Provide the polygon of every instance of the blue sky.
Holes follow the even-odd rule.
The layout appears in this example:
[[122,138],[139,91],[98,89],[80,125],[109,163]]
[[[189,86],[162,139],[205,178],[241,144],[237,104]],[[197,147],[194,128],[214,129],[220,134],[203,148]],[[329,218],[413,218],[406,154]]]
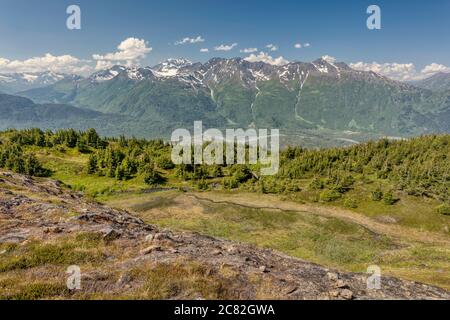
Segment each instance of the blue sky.
[[[0,59],[22,61],[34,57],[43,57],[47,52],[54,56],[69,55],[81,60],[92,60],[92,54],[104,55],[118,51],[117,46],[124,40],[131,37],[144,40],[152,50],[139,59],[140,64],[151,65],[170,57],[184,57],[194,61],[203,61],[216,56],[224,57],[249,56],[239,51],[245,48],[258,48],[257,54],[262,51],[275,58],[281,56],[290,61],[310,61],[325,55],[333,56],[339,61],[350,63],[363,62],[368,63],[377,62],[382,65],[386,63],[413,64],[417,73],[430,64],[450,66],[450,0],[419,1],[415,0],[368,1],[360,0],[298,1],[234,0],[126,0],[38,0],[0,0]],[[80,5],[82,15],[82,30],[68,30],[66,26],[66,7],[72,4]],[[368,30],[366,26],[366,8],[372,4],[380,5],[382,15],[382,30]],[[173,44],[186,37],[195,38],[200,35],[204,42],[180,45]],[[231,51],[215,51],[214,48],[222,44],[228,45],[238,43]],[[269,44],[277,45],[278,51],[271,51],[265,47]],[[201,48],[209,48],[209,53],[200,52]],[[299,50],[293,46],[297,43],[303,44]]]

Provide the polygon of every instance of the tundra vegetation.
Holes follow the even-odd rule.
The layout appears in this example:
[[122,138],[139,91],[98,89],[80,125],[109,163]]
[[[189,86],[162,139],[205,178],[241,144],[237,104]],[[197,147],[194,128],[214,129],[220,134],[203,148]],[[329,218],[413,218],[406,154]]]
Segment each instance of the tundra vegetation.
[[[259,177],[259,165],[174,165],[171,160],[171,145],[161,140],[148,140],[122,137],[112,138],[100,137],[94,129],[81,132],[74,130],[42,131],[38,129],[10,130],[0,133],[0,168],[30,175],[48,177],[61,181],[66,186],[98,201],[134,212],[146,222],[175,230],[196,232],[221,238],[240,241],[278,250],[293,256],[349,271],[365,272],[368,265],[377,264],[388,274],[449,288],[450,253],[448,249],[450,221],[450,135],[432,135],[397,141],[383,139],[349,147],[318,150],[290,147],[281,152],[279,173],[274,176]],[[40,258],[35,255],[1,264],[0,273],[21,265],[34,266]],[[89,263],[96,263],[96,255],[87,257]],[[45,252],[53,248],[43,247]]]

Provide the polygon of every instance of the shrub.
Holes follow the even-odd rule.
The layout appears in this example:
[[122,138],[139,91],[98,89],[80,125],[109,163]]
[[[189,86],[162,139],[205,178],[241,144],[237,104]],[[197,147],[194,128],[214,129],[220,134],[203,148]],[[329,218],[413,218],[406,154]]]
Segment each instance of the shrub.
[[76,146],[77,146],[79,152],[82,153],[89,153],[90,151],[89,147],[88,146],[84,141],[80,140],[78,141]]
[[346,198],[344,202],[344,205],[345,207],[354,209],[358,207],[357,201],[355,199],[351,198]]
[[319,198],[321,202],[331,202],[336,200],[340,198],[341,196],[341,194],[335,190],[325,190],[321,192]]
[[233,166],[231,170],[233,176],[237,181],[239,183],[243,183],[247,181],[252,178],[252,174],[250,170],[247,166],[239,165],[235,165],[237,166]]
[[163,183],[165,180],[157,171],[149,166],[145,169],[144,178],[144,182],[149,185],[153,185],[161,183]]
[[381,201],[383,198],[383,193],[378,187],[376,190],[372,192],[372,200],[375,201]]
[[197,181],[197,187],[200,191],[201,190],[205,191],[209,189],[209,185],[207,181],[204,179],[202,179]]
[[435,210],[438,213],[443,215],[450,216],[450,204],[448,204],[444,203],[436,207]]
[[235,177],[231,177],[229,178],[225,178],[223,182],[224,188],[230,189],[234,189],[239,187],[239,182]]
[[215,178],[219,177],[223,177],[223,172],[221,167],[217,165],[213,165],[215,166],[211,166],[209,172],[210,177]]
[[90,174],[94,174],[97,170],[97,156],[95,154],[91,154],[89,157],[87,168],[87,173]]
[[292,183],[287,184],[286,189],[286,191],[291,192],[300,192],[301,190],[301,188],[294,182],[290,182]]
[[394,205],[398,200],[398,199],[394,197],[393,193],[390,191],[383,195],[383,203],[387,205]]
[[313,179],[309,185],[310,189],[315,190],[322,190],[324,187],[324,183],[321,179],[316,177],[316,178]]
[[171,159],[167,156],[163,156],[159,158],[156,161],[157,166],[161,169],[168,170],[173,169],[175,166]]

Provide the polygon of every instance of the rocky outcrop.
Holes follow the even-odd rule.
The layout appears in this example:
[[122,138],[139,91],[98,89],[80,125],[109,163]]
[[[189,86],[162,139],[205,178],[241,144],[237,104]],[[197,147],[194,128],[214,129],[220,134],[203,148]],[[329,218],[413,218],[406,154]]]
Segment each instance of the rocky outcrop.
[[[47,242],[83,232],[99,234],[105,242],[118,243],[123,250],[123,256],[112,255],[104,258],[105,268],[101,271],[90,271],[83,274],[84,290],[96,291],[100,287],[104,290],[114,293],[131,292],[143,284],[128,271],[146,267],[150,264],[161,264],[168,265],[188,261],[194,261],[207,269],[212,278],[228,270],[228,283],[233,292],[233,297],[240,299],[251,299],[260,298],[256,293],[265,287],[265,298],[285,299],[450,299],[450,293],[442,289],[423,284],[387,277],[381,278],[381,290],[371,290],[367,289],[367,275],[342,272],[290,257],[283,254],[249,245],[217,239],[193,233],[182,233],[161,229],[147,224],[127,212],[113,209],[85,199],[79,194],[70,191],[59,183],[48,179],[37,179],[0,171],[0,244],[10,243],[23,244],[30,241]],[[187,292],[178,292],[173,298],[202,298]],[[120,274],[118,280],[110,274]]]

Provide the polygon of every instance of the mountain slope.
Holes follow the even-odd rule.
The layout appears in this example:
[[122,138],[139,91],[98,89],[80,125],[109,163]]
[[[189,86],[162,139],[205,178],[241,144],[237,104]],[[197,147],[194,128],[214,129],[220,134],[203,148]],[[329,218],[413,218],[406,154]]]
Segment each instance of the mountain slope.
[[[0,247],[2,254],[0,265],[0,279],[4,289],[0,293],[0,299],[115,299],[119,298],[154,299],[334,299],[342,300],[359,299],[450,299],[448,291],[428,285],[403,280],[383,275],[381,290],[367,290],[367,275],[336,271],[266,249],[186,232],[172,232],[149,225],[125,211],[112,209],[94,202],[89,202],[81,196],[64,188],[56,180],[36,179],[7,172],[0,172],[0,217],[6,222],[0,230]],[[72,265],[78,266],[82,269],[81,290],[70,290],[66,288],[67,268]]]
[[47,129],[72,128],[79,129],[86,129],[92,127],[99,127],[101,132],[112,130],[116,130],[116,133],[120,134],[119,130],[120,126],[125,125],[129,119],[120,116],[103,114],[92,110],[79,108],[68,105],[60,104],[34,104],[31,100],[24,98],[10,95],[0,94],[0,113],[2,116],[0,119],[0,128],[3,130],[9,128],[18,128],[41,127]]
[[[173,117],[173,119],[143,118],[138,117],[138,113],[134,116],[99,112],[91,109],[76,107],[67,104],[55,103],[50,103],[36,104],[27,98],[3,94],[0,94],[0,130],[12,128],[20,129],[27,128],[37,128],[54,130],[64,128],[72,128],[78,130],[86,130],[90,128],[95,128],[101,135],[110,136],[118,136],[122,135],[151,138],[169,137],[174,127],[180,127],[193,126],[193,120],[189,124]],[[214,124],[217,119],[213,119],[210,123]],[[184,115],[184,111],[179,113]]]
[[216,127],[233,126],[243,127],[278,128],[285,132],[293,132],[310,129],[319,131],[325,130],[350,131],[399,136],[406,136],[436,132],[448,132],[450,120],[450,92],[434,93],[428,90],[391,80],[374,73],[353,70],[344,63],[335,63],[321,59],[308,63],[295,62],[282,66],[276,66],[260,62],[249,62],[240,58],[230,59],[215,58],[203,64],[180,59],[167,61],[152,68],[129,68],[118,66],[98,72],[86,79],[65,80],[48,87],[25,91],[22,95],[41,102],[68,103],[102,112],[113,113],[160,121],[175,129],[175,124],[191,125],[194,120],[203,120]]
[[418,81],[413,82],[412,84],[420,88],[428,89],[434,91],[450,91],[450,73],[442,73],[442,72],[434,75],[428,78]]
[[67,79],[74,79],[72,80],[80,79],[80,77],[73,75],[69,75],[56,73],[48,71],[49,72],[38,72],[18,73],[0,74],[0,92],[5,93],[16,93],[20,91],[28,90],[40,87],[48,86],[60,81]]

